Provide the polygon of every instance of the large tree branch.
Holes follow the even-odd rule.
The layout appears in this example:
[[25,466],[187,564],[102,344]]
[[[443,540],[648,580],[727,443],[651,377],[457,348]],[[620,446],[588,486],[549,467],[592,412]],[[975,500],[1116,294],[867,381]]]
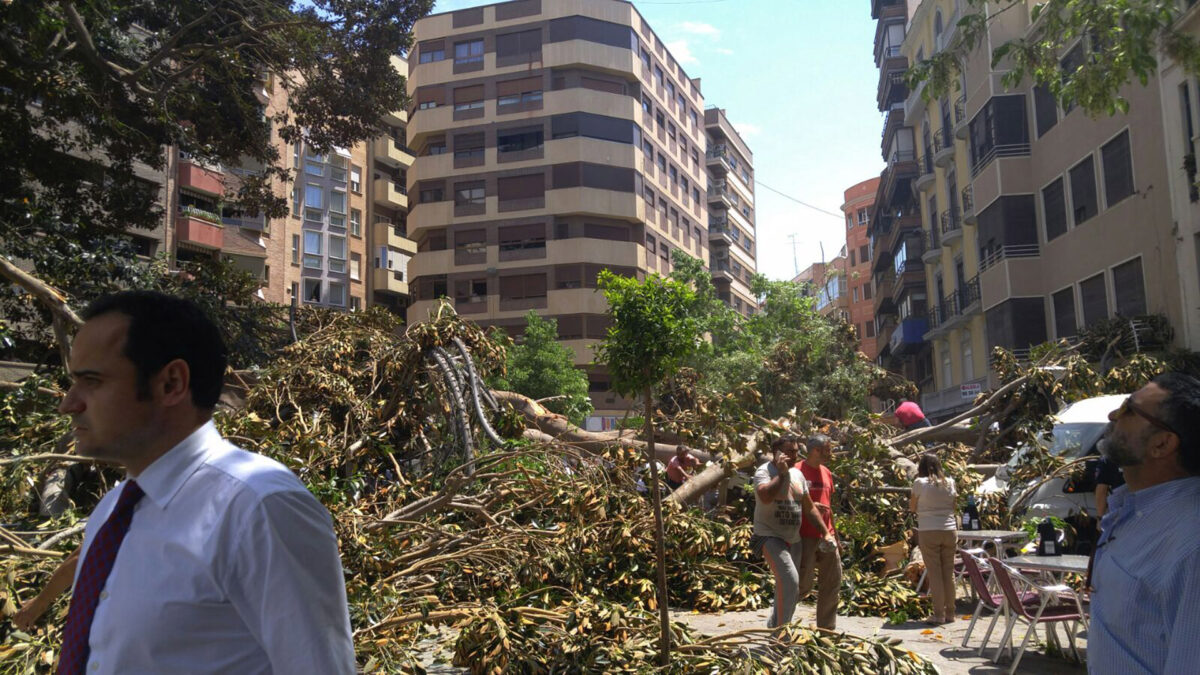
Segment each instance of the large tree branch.
[[77,42],[85,59],[101,70],[106,72],[115,80],[128,84],[144,95],[150,95],[154,93],[137,82],[128,80],[131,71],[120,65],[104,58],[97,49],[91,34],[79,13],[71,2],[58,2],[63,11],[68,25],[77,38]]

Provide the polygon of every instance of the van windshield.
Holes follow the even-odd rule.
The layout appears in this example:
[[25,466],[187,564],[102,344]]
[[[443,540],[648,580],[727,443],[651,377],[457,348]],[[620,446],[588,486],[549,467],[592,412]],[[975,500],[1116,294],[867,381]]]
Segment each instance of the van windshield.
[[[1055,424],[1049,437],[1039,437],[1039,442],[1051,455],[1077,459],[1093,448],[1095,444],[1103,434],[1107,424],[1096,422],[1077,422]],[[1010,458],[1009,465],[1015,467],[1026,453],[1026,448],[1022,447]]]

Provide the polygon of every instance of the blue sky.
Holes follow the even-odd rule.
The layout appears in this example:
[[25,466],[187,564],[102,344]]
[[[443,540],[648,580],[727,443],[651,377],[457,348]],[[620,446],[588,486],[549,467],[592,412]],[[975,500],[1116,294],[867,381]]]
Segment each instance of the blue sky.
[[[868,0],[666,0],[635,2],[636,6],[692,78],[699,77],[706,105],[722,107],[752,149],[755,164],[759,271],[776,280],[794,276],[793,240],[800,270],[820,258],[823,243],[826,258],[832,258],[845,242],[843,220],[800,205],[767,189],[764,184],[794,198],[837,215],[845,188],[879,174],[883,167],[879,149],[882,119],[874,101],[878,76],[873,60],[874,25]],[[438,0],[435,13],[493,3],[486,0]]]

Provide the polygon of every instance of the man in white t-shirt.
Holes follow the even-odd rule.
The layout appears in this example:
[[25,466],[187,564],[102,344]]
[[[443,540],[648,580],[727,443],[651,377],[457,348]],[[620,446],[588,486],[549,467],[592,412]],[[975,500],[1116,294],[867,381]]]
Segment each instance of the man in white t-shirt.
[[775,579],[775,597],[768,623],[769,629],[785,625],[791,621],[798,598],[801,517],[805,517],[827,539],[833,538],[808,494],[805,479],[795,466],[801,442],[795,436],[783,436],[772,443],[773,459],[759,466],[754,475],[755,496],[754,531],[756,546],[761,546],[762,553]]

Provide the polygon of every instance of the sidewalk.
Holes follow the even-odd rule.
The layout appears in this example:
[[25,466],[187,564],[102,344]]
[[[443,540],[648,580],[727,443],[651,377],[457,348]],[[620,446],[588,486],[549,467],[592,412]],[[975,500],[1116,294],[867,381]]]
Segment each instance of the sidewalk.
[[[986,657],[977,657],[977,651],[987,627],[987,621],[980,621],[972,635],[969,648],[960,647],[975,606],[959,600],[959,620],[949,625],[930,628],[917,620],[896,626],[884,626],[884,619],[869,617],[838,617],[838,629],[862,637],[895,637],[904,641],[904,646],[934,663],[943,675],[1007,673],[1012,662],[1003,657],[998,665],[990,663],[994,648],[1002,635],[1003,624],[999,623],[989,641],[990,647],[985,653]],[[1084,675],[1087,667],[1070,662],[1071,656],[1064,629],[1059,628],[1059,640],[1066,653],[1066,657],[1047,657],[1044,653],[1045,631],[1040,627],[1036,637],[1032,637],[1018,668],[1018,673],[1034,675]],[[703,633],[716,634],[766,626],[768,609],[754,611],[732,612],[721,614],[693,614],[685,612],[672,612],[672,620],[682,622]],[[797,609],[795,620],[810,626],[815,620],[814,606],[802,603]],[[1076,647],[1086,659],[1086,633],[1076,637]],[[1024,634],[1022,625],[1018,624],[1014,631],[1018,645]]]

